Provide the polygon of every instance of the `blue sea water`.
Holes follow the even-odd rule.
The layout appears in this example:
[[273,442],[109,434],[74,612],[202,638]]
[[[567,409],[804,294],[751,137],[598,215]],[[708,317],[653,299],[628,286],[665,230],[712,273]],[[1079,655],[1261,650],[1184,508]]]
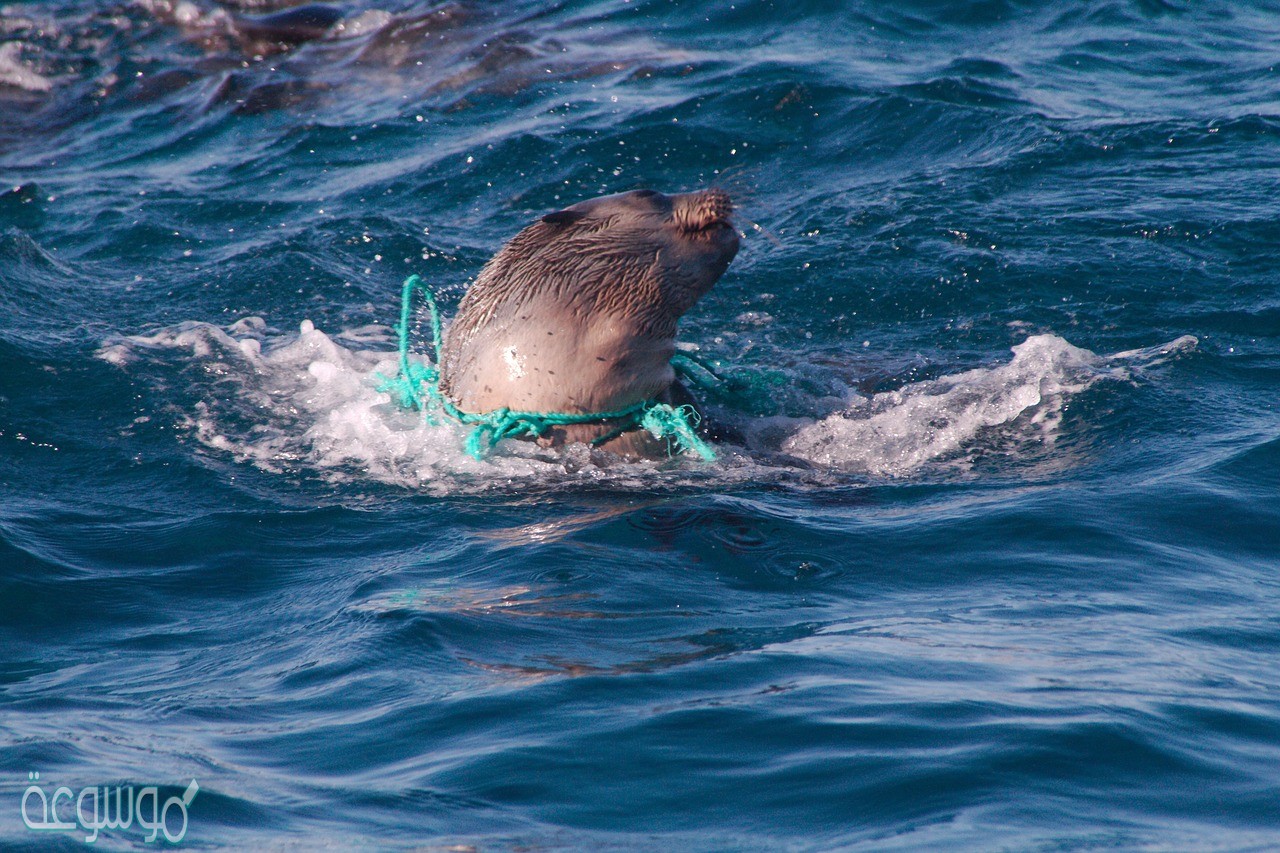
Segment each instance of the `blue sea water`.
[[[1280,847],[1280,5],[1255,2],[585,2],[347,2],[288,45],[261,25],[277,6],[158,0],[41,1],[0,6],[0,845],[81,849],[84,831],[29,829],[20,808],[29,787],[157,786],[162,801],[198,782],[182,844],[198,848],[1244,850]],[[448,314],[488,256],[535,217],[587,197],[641,187],[683,192],[711,185],[735,196],[744,246],[727,274],[682,323],[681,341],[732,381],[703,395],[749,444],[720,447],[720,460],[598,466],[576,449],[556,457],[513,442],[482,462],[463,454],[461,430],[426,425],[378,393],[376,373],[393,370],[399,284],[414,271],[433,283]],[[98,847],[148,847],[139,823],[102,832]]]

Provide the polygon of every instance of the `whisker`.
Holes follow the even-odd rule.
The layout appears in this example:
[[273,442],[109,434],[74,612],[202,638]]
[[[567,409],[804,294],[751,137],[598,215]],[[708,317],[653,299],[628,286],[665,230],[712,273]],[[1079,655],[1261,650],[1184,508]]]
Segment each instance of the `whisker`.
[[[783,243],[778,236],[768,229],[756,222],[743,218],[743,221],[750,225],[753,230],[761,234],[773,244],[777,248],[783,248]],[[745,232],[740,236],[745,237]]]

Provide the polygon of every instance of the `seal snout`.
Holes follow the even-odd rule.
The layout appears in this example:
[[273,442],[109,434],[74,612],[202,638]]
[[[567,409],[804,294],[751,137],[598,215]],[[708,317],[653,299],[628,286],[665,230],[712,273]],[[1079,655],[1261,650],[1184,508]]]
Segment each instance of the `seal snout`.
[[733,204],[728,194],[718,189],[710,189],[699,192],[678,196],[673,215],[678,224],[684,229],[690,231],[701,231],[718,224],[729,225],[728,219],[733,214]]

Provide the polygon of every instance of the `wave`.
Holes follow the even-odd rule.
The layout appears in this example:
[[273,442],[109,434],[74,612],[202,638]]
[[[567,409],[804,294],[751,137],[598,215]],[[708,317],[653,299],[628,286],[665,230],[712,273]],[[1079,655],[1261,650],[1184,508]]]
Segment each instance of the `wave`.
[[1151,364],[1169,354],[1193,349],[1198,341],[1189,335],[1158,347],[1103,356],[1075,346],[1055,334],[1034,335],[1012,349],[1014,358],[1006,364],[960,372],[852,401],[846,409],[802,428],[784,442],[783,449],[800,457],[844,470],[893,477],[909,475],[931,462],[951,458],[986,429],[1024,419],[1031,438],[1048,446],[1056,441],[1067,401],[1102,379],[1128,379],[1132,365]]
[[[527,442],[507,441],[485,460],[473,460],[462,451],[466,428],[452,423],[434,424],[396,406],[378,385],[397,368],[389,329],[377,325],[351,329],[331,337],[305,320],[295,336],[269,329],[263,319],[251,316],[223,329],[207,323],[185,323],[146,335],[112,338],[98,350],[99,358],[130,371],[140,364],[162,367],[172,361],[164,354],[182,350],[189,355],[179,368],[193,370],[187,403],[178,403],[180,421],[200,445],[272,473],[302,472],[342,481],[367,479],[407,488],[449,492],[548,476],[617,480],[651,474],[657,469],[698,470],[696,462],[682,460],[666,466],[648,462],[599,467],[584,446],[553,454]],[[1103,379],[1130,379],[1133,369],[1197,346],[1190,336],[1154,348],[1100,357],[1053,334],[1039,334],[1014,347],[1011,361],[908,384],[901,388],[863,397],[850,390],[843,410],[818,418],[736,416],[749,439],[747,448],[726,447],[712,477],[770,479],[773,471],[807,467],[882,478],[905,477],[932,466],[945,470],[970,465],[977,440],[990,428],[1018,424],[1015,444],[1053,445],[1068,400]]]

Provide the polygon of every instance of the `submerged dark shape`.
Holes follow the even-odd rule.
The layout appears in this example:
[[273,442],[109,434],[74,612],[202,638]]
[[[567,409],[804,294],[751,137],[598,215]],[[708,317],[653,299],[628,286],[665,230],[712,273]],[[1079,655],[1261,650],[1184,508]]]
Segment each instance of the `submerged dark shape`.
[[[681,404],[692,400],[676,379],[671,365],[678,319],[720,278],[736,254],[740,240],[729,220],[734,207],[726,192],[715,189],[671,196],[645,189],[593,199],[547,215],[515,236],[485,267],[464,298],[444,342],[441,389],[461,410],[478,413],[502,409],[573,414],[616,411],[650,399]],[[601,445],[605,449],[631,458],[664,455],[666,447],[634,427]],[[542,439],[551,446],[600,439],[624,425],[615,421],[558,427]]]
[[338,7],[319,4],[309,4],[266,15],[240,15],[234,16],[236,30],[244,41],[250,43],[263,43],[291,47],[326,37],[347,14],[344,10]]
[[117,96],[131,105],[167,101],[172,106],[202,112],[221,110],[249,113],[377,100],[415,104],[415,111],[470,109],[480,96],[511,97],[551,83],[623,74],[635,67],[687,66],[686,54],[654,47],[623,29],[610,34],[611,43],[532,25],[540,15],[516,5],[457,0],[383,9],[348,3],[294,3],[282,0],[127,0],[118,8],[68,3],[54,16],[0,15],[0,105],[0,139],[54,131],[110,105]]

